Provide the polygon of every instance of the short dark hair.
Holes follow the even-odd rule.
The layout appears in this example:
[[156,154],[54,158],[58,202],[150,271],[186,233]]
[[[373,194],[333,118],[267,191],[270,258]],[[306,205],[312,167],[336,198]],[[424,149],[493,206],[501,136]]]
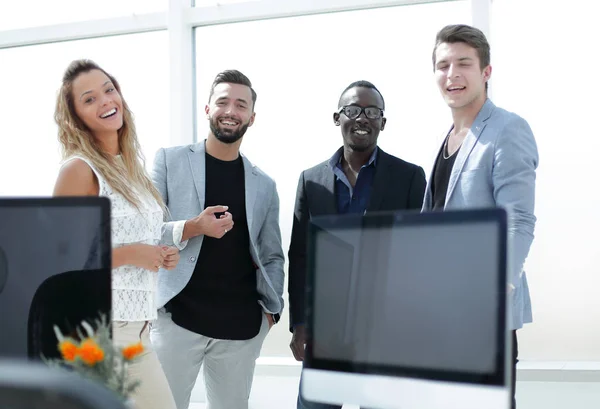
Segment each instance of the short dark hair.
[[437,34],[435,44],[432,55],[433,68],[435,72],[436,56],[436,51],[439,45],[443,43],[464,43],[475,49],[478,55],[480,62],[480,67],[482,70],[490,64],[490,46],[487,39],[482,31],[472,26],[461,24],[455,25],[448,25],[441,29]]
[[382,109],[385,110],[385,102],[383,97],[380,91],[375,86],[375,85],[368,81],[363,80],[359,80],[352,83],[344,89],[344,90],[340,96],[340,98],[338,103],[338,107],[342,106],[341,101],[345,93],[349,90],[353,88],[360,87],[368,88],[372,89],[377,92],[380,96],[382,100],[382,105],[383,103]]
[[219,84],[224,83],[230,83],[244,85],[249,87],[251,91],[252,96],[253,108],[256,102],[257,95],[253,88],[252,89],[252,84],[248,77],[244,75],[244,74],[237,70],[226,70],[217,74],[212,84],[209,97],[209,102],[213,95],[215,87]]

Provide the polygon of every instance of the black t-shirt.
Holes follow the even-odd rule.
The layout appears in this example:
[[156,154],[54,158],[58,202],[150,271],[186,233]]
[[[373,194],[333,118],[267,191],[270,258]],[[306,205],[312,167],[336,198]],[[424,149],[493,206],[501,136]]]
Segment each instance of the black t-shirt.
[[450,176],[457,156],[460,148],[449,157],[448,158],[447,145],[445,141],[444,144],[436,160],[433,175],[433,180],[431,185],[433,202],[433,210],[442,210],[444,209]]
[[214,339],[248,340],[259,334],[262,318],[262,310],[258,302],[256,268],[250,253],[250,242],[246,214],[244,165],[241,157],[233,161],[222,161],[206,154],[206,166],[205,207],[220,205],[228,206],[234,222],[233,228],[220,239],[204,236],[196,267],[190,280],[184,289],[167,304],[167,310],[171,312],[173,321],[178,325],[191,331]]

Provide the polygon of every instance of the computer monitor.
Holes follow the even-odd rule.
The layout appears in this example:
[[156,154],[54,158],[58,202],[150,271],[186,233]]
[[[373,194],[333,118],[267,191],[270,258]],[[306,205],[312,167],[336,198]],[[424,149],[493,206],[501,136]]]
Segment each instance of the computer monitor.
[[381,409],[506,409],[510,407],[510,345],[507,328],[507,232],[506,211],[498,209],[425,213],[408,212],[316,217],[310,222],[307,279],[307,340],[300,392],[306,400],[334,404],[350,404]]
[[111,304],[111,259],[110,204],[108,198],[92,197],[70,197],[66,198],[0,198],[0,357],[19,358],[38,360],[42,355],[48,358],[57,358],[59,354],[54,326],[58,326],[63,334],[77,337],[77,329],[84,320],[92,324],[103,315],[110,320]]

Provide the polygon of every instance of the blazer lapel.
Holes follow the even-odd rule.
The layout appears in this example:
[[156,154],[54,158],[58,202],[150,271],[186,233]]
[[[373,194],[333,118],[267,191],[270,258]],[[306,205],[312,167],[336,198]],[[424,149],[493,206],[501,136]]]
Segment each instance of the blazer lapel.
[[447,204],[453,192],[461,172],[468,158],[485,127],[487,121],[491,115],[495,106],[493,104],[489,99],[487,99],[477,116],[462,144],[452,170],[450,177],[445,201],[445,205]]
[[374,179],[371,191],[371,197],[367,209],[369,211],[377,211],[381,209],[381,205],[385,194],[391,185],[390,178],[391,173],[388,169],[390,166],[390,161],[387,160],[388,156],[378,147],[378,154]]
[[337,206],[335,192],[335,176],[332,168],[328,162],[323,166],[320,180],[316,183],[322,186],[330,193],[323,196],[323,200],[318,202],[317,205],[321,207],[320,211],[316,211],[312,214],[317,215],[323,214],[321,215],[337,214]]
[[245,177],[245,194],[246,216],[248,228],[251,238],[252,236],[252,225],[254,212],[259,188],[258,183],[258,179],[256,170],[254,166],[246,157],[242,155]]
[[205,162],[205,148],[204,141],[190,147],[191,151],[188,154],[189,163],[191,168],[193,180],[195,185],[201,209],[204,209],[205,203],[205,174],[206,174],[205,170],[206,166]]

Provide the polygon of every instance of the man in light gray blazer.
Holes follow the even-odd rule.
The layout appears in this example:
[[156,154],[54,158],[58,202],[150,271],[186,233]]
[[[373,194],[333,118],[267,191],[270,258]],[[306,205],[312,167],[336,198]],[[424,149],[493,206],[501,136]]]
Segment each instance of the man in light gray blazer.
[[[533,240],[536,218],[534,214],[535,184],[538,155],[536,143],[532,132],[526,121],[517,115],[496,107],[487,97],[487,82],[491,76],[490,49],[485,35],[478,29],[464,25],[451,25],[443,28],[437,35],[433,55],[434,72],[437,84],[444,99],[452,111],[453,125],[445,139],[439,152],[426,189],[423,211],[436,210],[499,207],[505,208],[508,213],[509,262],[508,266],[510,317],[513,342],[513,397],[518,350],[516,332],[523,324],[532,322],[531,304],[527,280],[523,267]],[[513,409],[517,405],[513,398]]]
[[218,74],[212,86],[205,112],[211,126],[207,140],[196,144],[159,150],[156,156],[152,178],[167,205],[174,222],[167,223],[162,240],[180,248],[180,262],[174,271],[160,270],[158,277],[158,301],[159,315],[151,330],[152,340],[170,385],[178,409],[187,409],[194,385],[203,364],[207,398],[210,409],[247,409],[255,364],[263,342],[269,330],[278,320],[283,307],[284,260],[279,223],[279,199],[274,181],[239,153],[243,135],[254,122],[256,95],[248,78],[239,71],[229,70]]

